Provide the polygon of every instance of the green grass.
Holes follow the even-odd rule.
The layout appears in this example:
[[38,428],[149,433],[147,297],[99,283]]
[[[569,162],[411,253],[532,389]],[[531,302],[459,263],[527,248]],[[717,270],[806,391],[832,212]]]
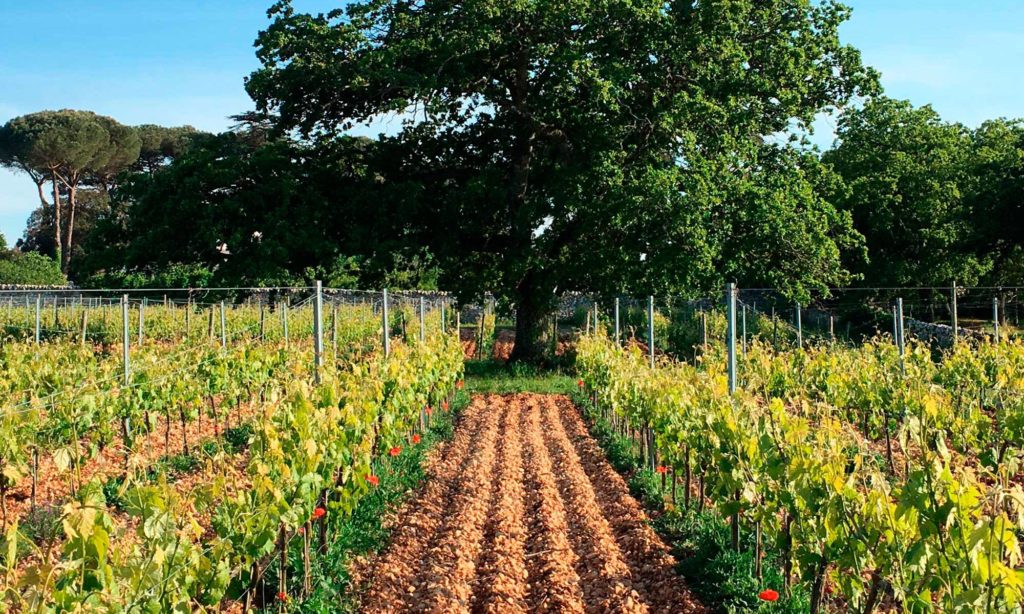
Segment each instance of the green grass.
[[466,390],[475,394],[491,393],[502,394],[523,392],[545,394],[571,394],[576,388],[576,380],[569,370],[559,367],[547,369],[519,363],[505,363],[491,360],[467,361],[465,365]]

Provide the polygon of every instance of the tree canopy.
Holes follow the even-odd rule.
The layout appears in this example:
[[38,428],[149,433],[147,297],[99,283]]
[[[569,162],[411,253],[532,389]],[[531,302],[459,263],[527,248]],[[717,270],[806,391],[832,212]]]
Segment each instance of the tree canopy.
[[[30,219],[25,245],[53,255],[67,274],[70,268],[72,255],[77,252],[76,231],[89,228],[98,207],[103,207],[119,176],[127,170],[144,166],[151,171],[182,152],[195,132],[190,128],[162,128],[155,126],[132,127],[123,125],[111,118],[88,111],[61,110],[38,112],[14,118],[0,128],[0,164],[27,174],[37,186],[40,208]],[[88,219],[83,223],[79,218],[80,189],[89,192],[86,198]],[[42,229],[51,233],[50,241],[39,236]],[[98,197],[93,191],[102,192]]]
[[[278,2],[269,12],[276,20],[256,42],[263,67],[249,78],[248,89],[262,111],[273,114],[281,131],[295,130],[314,142],[385,113],[401,116],[400,134],[382,139],[385,167],[380,170],[384,205],[404,211],[403,236],[429,247],[439,260],[443,284],[468,297],[492,289],[518,313],[515,358],[537,358],[541,323],[558,292],[568,289],[604,292],[701,292],[720,282],[725,271],[757,280],[767,262],[802,262],[779,279],[795,294],[839,279],[839,245],[851,237],[845,218],[812,193],[811,178],[820,174],[815,161],[764,142],[767,136],[787,130],[876,87],[874,72],[862,66],[858,52],[840,42],[837,29],[849,12],[838,3],[801,0],[744,0],[701,2],[579,0],[567,3],[374,0],[315,16],[296,12],[289,1]],[[784,180],[764,181],[776,173],[796,183],[796,190],[777,189]],[[759,245],[755,253],[726,253],[740,244]],[[768,241],[785,240],[772,254]],[[758,215],[752,224],[737,213]],[[728,229],[743,229],[738,239]]]
[[962,285],[985,283],[997,285],[1024,282],[1021,247],[1024,238],[1019,221],[1024,203],[1024,127],[1018,122],[999,120],[987,122],[976,130],[944,121],[930,106],[914,107],[908,102],[879,97],[844,113],[838,127],[838,144],[822,157],[843,179],[846,189],[833,195],[837,206],[853,215],[854,226],[866,239],[867,259],[849,258],[848,267],[861,276],[864,285],[885,287],[912,286],[946,286],[955,280]]

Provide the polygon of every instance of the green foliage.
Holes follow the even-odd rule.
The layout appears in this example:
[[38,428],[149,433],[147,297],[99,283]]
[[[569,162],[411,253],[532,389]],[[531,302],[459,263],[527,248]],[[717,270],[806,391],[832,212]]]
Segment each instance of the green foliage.
[[14,118],[0,128],[0,164],[28,175],[37,186],[40,207],[30,218],[26,236],[27,248],[56,256],[65,274],[70,271],[72,256],[82,251],[80,245],[91,230],[94,219],[107,210],[109,195],[128,169],[154,171],[162,164],[183,152],[195,136],[194,128],[171,129],[154,126],[131,127],[123,125],[112,118],[86,111],[62,110],[38,112]]
[[48,257],[38,253],[0,250],[0,284],[35,285],[51,285],[62,286],[67,284],[67,280],[61,271],[58,262]]
[[133,165],[133,170],[142,171],[152,174],[170,162],[183,155],[195,140],[208,137],[190,126],[176,127],[171,128],[149,124],[137,126],[135,130],[140,141],[140,149],[137,161]]
[[980,240],[978,246],[992,262],[992,270],[984,281],[991,285],[1012,285],[1024,282],[1024,234],[1020,222],[1024,215],[1024,121],[993,120],[986,122],[973,132],[969,174],[965,191],[970,195],[972,210],[971,224]]
[[829,197],[853,217],[854,227],[866,238],[867,260],[858,252],[847,253],[850,269],[861,276],[867,286],[944,286],[955,280],[962,285],[1020,283],[1024,278],[1024,237],[1019,226],[1024,190],[1024,129],[1020,122],[1001,120],[987,122],[974,131],[955,123],[944,122],[930,106],[914,107],[908,102],[881,97],[846,112],[839,123],[838,146],[824,155],[824,161],[843,177],[845,184]]
[[378,463],[379,486],[362,498],[349,516],[329,515],[332,533],[338,536],[331,544],[326,555],[320,559],[314,572],[320,580],[311,596],[295,606],[296,611],[309,613],[320,612],[329,613],[358,611],[359,587],[353,586],[349,568],[355,558],[377,553],[387,546],[391,531],[386,522],[427,477],[423,466],[428,453],[437,443],[450,439],[454,429],[453,417],[468,404],[469,395],[459,393],[452,404],[452,411],[434,413],[429,428],[418,445],[404,447],[402,454],[396,457],[383,457]]
[[845,192],[835,198],[841,207],[852,214],[855,227],[866,237],[869,262],[853,258],[850,266],[872,284],[887,286],[945,285],[955,278],[964,284],[975,284],[987,271],[988,265],[977,258],[967,246],[974,221],[963,188],[971,135],[963,126],[944,123],[931,107],[914,108],[908,102],[876,97],[861,109],[844,114],[838,129],[839,146],[825,155],[824,159],[846,179]]
[[379,217],[363,186],[374,183],[365,160],[371,144],[365,139],[343,138],[316,149],[283,139],[271,139],[255,128],[196,139],[186,152],[158,173],[135,173],[116,193],[110,214],[100,221],[83,267],[91,285],[162,286],[246,285],[251,286],[306,285],[318,278],[333,286],[369,286],[436,287],[435,266],[417,250],[392,249],[375,229]]
[[666,501],[666,493],[662,491],[660,477],[643,466],[643,461],[631,439],[617,433],[592,405],[586,394],[578,391],[572,396],[578,407],[583,407],[591,423],[590,431],[601,446],[615,470],[629,477],[630,492],[654,512],[653,527],[670,546],[679,563],[678,569],[704,604],[714,606],[725,612],[769,612],[798,614],[809,611],[808,594],[800,587],[774,604],[759,601],[758,594],[765,587],[781,587],[783,582],[776,568],[778,564],[770,554],[765,562],[764,577],[759,583],[753,573],[752,543],[744,543],[744,552],[736,552],[731,546],[728,522],[717,511],[710,509],[699,511],[695,505],[689,510],[676,508]]
[[[107,288],[197,288],[209,286],[213,275],[210,269],[201,264],[186,264],[173,262],[161,267],[154,267],[150,273],[139,271],[128,271],[123,268],[87,273],[80,283],[83,287]],[[83,271],[90,271],[90,266],[105,254],[92,253],[82,266]]]
[[515,305],[518,315],[515,358],[535,359],[543,354],[543,322],[557,294],[566,289],[605,293],[695,292],[718,286],[726,273],[742,282],[782,283],[794,295],[843,279],[838,252],[856,241],[845,216],[834,211],[814,190],[822,172],[813,157],[765,143],[762,137],[810,123],[814,116],[875,87],[875,73],[862,67],[858,53],[839,42],[838,29],[849,11],[836,3],[786,0],[684,3],[580,1],[572,4],[504,3],[482,0],[467,5],[448,3],[358,2],[320,16],[299,13],[285,0],[270,9],[274,21],[256,43],[263,66],[246,84],[261,111],[276,114],[279,130],[296,130],[315,142],[329,141],[335,132],[385,113],[406,112],[399,135],[382,138],[373,161],[375,206],[396,223],[391,234],[405,244],[429,246],[442,271],[440,284],[467,299],[493,289],[502,303]]

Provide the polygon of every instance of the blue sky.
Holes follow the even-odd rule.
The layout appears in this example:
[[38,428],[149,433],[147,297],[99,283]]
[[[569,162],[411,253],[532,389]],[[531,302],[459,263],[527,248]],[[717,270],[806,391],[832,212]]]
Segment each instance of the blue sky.
[[[230,125],[228,116],[250,108],[242,78],[258,66],[252,47],[257,32],[267,24],[265,10],[272,0],[50,0],[43,2],[0,0],[0,21],[5,29],[0,41],[0,123],[18,115],[44,109],[73,108],[93,110],[130,124],[192,125],[207,131],[223,130]],[[946,119],[973,125],[994,117],[1024,117],[1024,0],[845,0],[855,11],[843,30],[844,40],[862,50],[865,61],[881,71],[887,94],[921,104],[931,103]],[[23,233],[25,220],[38,203],[33,184],[26,178],[0,169],[0,231],[12,242]],[[341,0],[295,0],[299,10],[325,11],[338,5]],[[827,133],[817,140],[829,141]]]

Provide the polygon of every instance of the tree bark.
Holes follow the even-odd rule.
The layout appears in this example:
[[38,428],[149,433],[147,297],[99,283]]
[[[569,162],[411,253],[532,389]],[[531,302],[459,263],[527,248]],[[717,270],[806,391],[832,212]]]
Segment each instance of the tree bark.
[[65,274],[68,272],[71,258],[73,236],[76,207],[76,201],[77,185],[68,186],[69,192],[68,207],[67,233],[62,254],[62,269]]
[[54,230],[55,250],[55,258],[58,263],[62,263],[63,241],[61,221],[61,211],[59,187],[58,179],[55,171],[51,171],[51,180],[52,184],[55,228]]
[[547,313],[547,302],[544,290],[535,283],[536,274],[530,271],[516,289],[516,334],[514,347],[509,360],[515,362],[539,363],[543,361],[545,354],[545,345],[542,338],[544,332]]

